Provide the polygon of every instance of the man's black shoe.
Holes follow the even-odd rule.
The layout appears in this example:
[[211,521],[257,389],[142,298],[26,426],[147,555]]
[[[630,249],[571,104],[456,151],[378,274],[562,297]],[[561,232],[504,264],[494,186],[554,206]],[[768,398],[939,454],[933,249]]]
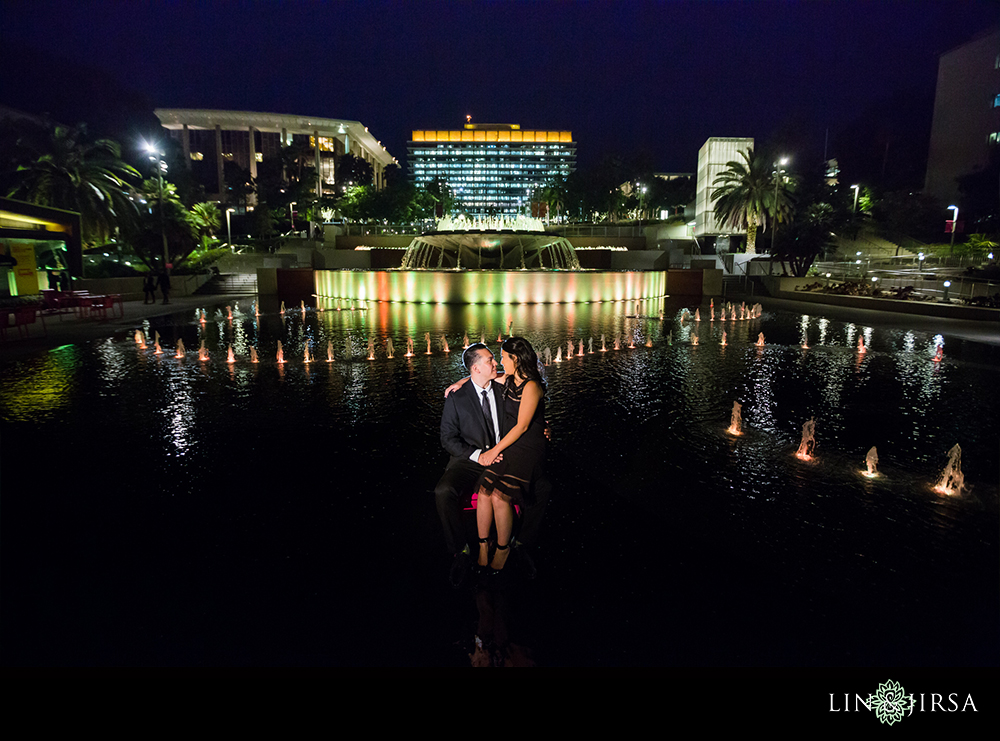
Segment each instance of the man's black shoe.
[[449,580],[452,586],[457,589],[463,584],[468,575],[471,565],[471,559],[468,553],[464,552],[455,553],[449,574]]

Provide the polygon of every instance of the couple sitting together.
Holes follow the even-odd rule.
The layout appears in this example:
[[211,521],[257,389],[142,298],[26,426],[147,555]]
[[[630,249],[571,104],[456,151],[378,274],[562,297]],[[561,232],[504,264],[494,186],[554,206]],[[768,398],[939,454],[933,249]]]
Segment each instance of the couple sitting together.
[[[501,346],[504,383],[497,382],[497,365],[491,350],[480,342],[467,347],[462,359],[470,375],[447,389],[441,424],[441,444],[452,457],[435,490],[437,509],[443,525],[447,546],[454,557],[450,581],[458,587],[468,570],[470,555],[460,518],[461,508],[474,491],[477,495],[476,514],[479,540],[477,564],[499,570],[505,566],[513,540],[514,504],[523,512],[517,544],[530,576],[534,567],[524,547],[533,542],[551,487],[544,473],[546,442],[544,414],[544,385],[535,351],[523,337],[509,337]],[[495,523],[497,542],[490,543],[491,526]]]

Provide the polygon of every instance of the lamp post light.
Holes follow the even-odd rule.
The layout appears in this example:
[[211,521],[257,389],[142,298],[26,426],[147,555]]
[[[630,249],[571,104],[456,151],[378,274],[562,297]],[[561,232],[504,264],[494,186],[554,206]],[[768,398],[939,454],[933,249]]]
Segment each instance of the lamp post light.
[[949,289],[951,285],[951,281],[947,280],[943,282],[943,303],[950,303],[949,294]]
[[954,252],[954,244],[955,232],[957,227],[959,210],[957,206],[952,205],[947,208],[953,211],[953,217],[951,230],[950,251],[950,256],[953,256]]
[[774,164],[775,169],[774,173],[775,187],[773,208],[774,206],[774,224],[772,225],[771,246],[769,264],[769,276],[773,271],[773,261],[775,241],[775,237],[778,219],[778,190],[780,178],[786,171],[782,168],[790,161],[787,157],[783,157]]
[[160,221],[162,244],[162,259],[164,272],[169,276],[169,260],[168,245],[165,230],[165,223],[163,197],[163,172],[165,168],[165,164],[162,158],[162,154],[157,147],[151,144],[147,144],[145,148],[149,154],[150,159],[156,162],[158,178],[158,195],[160,215]]
[[228,241],[230,245],[231,253],[234,253],[234,247],[232,242],[231,229],[231,225],[230,214],[236,210],[232,208],[227,208],[226,211],[227,235]]

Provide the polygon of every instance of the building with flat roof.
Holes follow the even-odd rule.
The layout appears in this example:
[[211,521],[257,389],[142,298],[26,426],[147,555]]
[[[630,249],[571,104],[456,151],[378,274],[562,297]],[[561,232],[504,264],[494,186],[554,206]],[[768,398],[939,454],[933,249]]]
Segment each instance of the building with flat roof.
[[750,151],[754,145],[754,138],[737,138],[713,137],[708,139],[699,151],[697,172],[695,221],[694,234],[699,237],[704,236],[715,236],[734,233],[733,229],[721,224],[715,214],[715,200],[711,196],[715,188],[714,181],[719,174],[727,169],[727,162],[740,160],[740,153]]
[[[338,183],[336,168],[340,156],[351,154],[369,163],[372,167],[376,187],[383,188],[386,166],[399,163],[360,122],[356,121],[257,112],[179,109],[156,109],[155,113],[161,122],[182,145],[186,161],[215,160],[218,183],[224,183],[223,170],[225,161],[233,161],[257,177],[257,165],[266,157],[277,156],[283,146],[301,142],[313,151],[309,165],[315,169],[315,193],[321,195]],[[213,195],[221,200],[221,192]]]
[[408,145],[409,178],[414,184],[425,187],[439,178],[447,184],[461,209],[474,215],[514,215],[524,213],[530,204],[532,193],[556,176],[566,177],[576,169],[576,146],[570,131],[522,130],[518,124],[469,124],[459,130],[414,130]]
[[1000,145],[1000,25],[940,56],[924,191],[940,200],[943,205],[958,203],[960,196],[956,178],[987,166],[991,150]]

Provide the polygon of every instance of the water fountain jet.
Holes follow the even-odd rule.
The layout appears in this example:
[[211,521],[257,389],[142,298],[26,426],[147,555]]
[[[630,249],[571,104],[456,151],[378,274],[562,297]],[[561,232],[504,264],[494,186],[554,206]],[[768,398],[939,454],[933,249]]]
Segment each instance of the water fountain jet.
[[874,445],[868,452],[865,459],[866,467],[866,471],[860,472],[865,476],[869,478],[874,478],[878,476],[877,468],[878,460],[877,450]]
[[742,424],[741,409],[742,405],[738,402],[734,400],[731,416],[731,423],[727,431],[730,435],[738,436],[742,435]]
[[955,444],[948,452],[948,461],[937,484],[934,488],[936,492],[950,496],[959,496],[964,486],[964,475],[961,469],[961,448],[959,444]]
[[798,459],[805,461],[812,461],[816,442],[815,439],[815,420],[812,418],[804,423],[802,430],[802,437],[798,448],[795,455]]

